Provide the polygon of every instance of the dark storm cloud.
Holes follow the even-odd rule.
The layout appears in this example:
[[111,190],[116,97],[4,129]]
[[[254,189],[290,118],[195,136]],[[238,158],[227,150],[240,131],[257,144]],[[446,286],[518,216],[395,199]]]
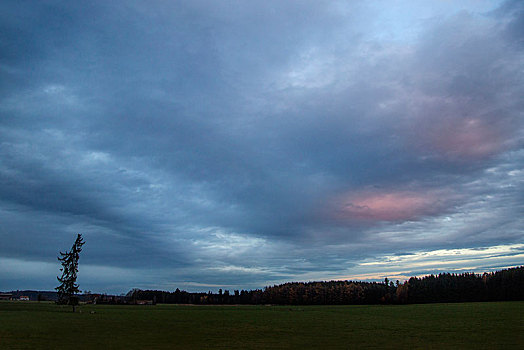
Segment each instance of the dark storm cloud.
[[[50,277],[57,250],[65,250],[76,231],[85,233],[86,285],[116,291],[133,286],[200,289],[216,286],[257,287],[279,281],[335,278],[348,275],[372,276],[360,262],[401,252],[406,256],[432,250],[478,248],[522,243],[523,136],[522,5],[518,2],[428,6],[406,2],[407,12],[374,3],[231,2],[143,3],[93,2],[89,4],[51,2],[2,2],[0,53],[0,211],[2,219],[0,257],[11,270],[2,272],[5,289],[27,280],[13,272],[45,266]],[[109,276],[116,274],[122,277],[110,283]]]

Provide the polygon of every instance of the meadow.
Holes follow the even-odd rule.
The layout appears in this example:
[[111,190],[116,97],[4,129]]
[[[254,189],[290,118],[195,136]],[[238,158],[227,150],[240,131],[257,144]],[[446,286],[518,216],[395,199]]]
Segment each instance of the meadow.
[[429,349],[524,349],[524,302],[501,302],[399,305],[326,306],[198,306],[180,305],[124,306],[81,305],[78,309],[82,312],[72,313],[70,307],[57,305],[47,302],[0,302],[0,349],[244,349],[394,349],[398,348]]

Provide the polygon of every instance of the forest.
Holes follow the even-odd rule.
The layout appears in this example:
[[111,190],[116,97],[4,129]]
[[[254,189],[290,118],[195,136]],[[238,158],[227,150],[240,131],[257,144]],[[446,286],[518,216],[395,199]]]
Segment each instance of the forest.
[[438,303],[461,302],[492,301],[509,301],[524,300],[524,266],[481,274],[469,273],[456,274],[444,273],[417,278],[413,277],[403,283],[390,281],[386,278],[383,282],[331,281],[313,282],[292,282],[267,287],[263,289],[224,291],[200,293],[182,291],[177,288],[174,292],[133,289],[126,296],[128,302],[135,303],[140,300],[148,300],[154,303],[211,305],[216,304],[255,304],[296,305],[339,305],[384,304]]

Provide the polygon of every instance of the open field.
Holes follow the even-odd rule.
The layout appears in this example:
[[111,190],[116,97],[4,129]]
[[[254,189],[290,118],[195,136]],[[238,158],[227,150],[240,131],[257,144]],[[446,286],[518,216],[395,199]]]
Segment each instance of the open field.
[[515,349],[524,349],[524,302],[437,304],[390,306],[367,305],[363,306],[184,306],[176,305],[136,306],[83,306],[79,308],[82,312],[73,314],[70,307],[44,302],[0,302],[0,349],[166,349],[284,349],[305,348],[328,349],[379,348]]

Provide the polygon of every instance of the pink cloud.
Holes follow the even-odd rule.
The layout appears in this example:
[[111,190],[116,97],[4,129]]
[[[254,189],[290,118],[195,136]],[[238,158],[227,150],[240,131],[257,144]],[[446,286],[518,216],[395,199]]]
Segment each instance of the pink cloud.
[[365,192],[354,193],[343,196],[337,200],[337,204],[336,217],[343,220],[374,221],[401,221],[412,220],[424,215],[428,215],[436,212],[443,206],[442,198],[433,192],[391,191],[363,191]]
[[406,136],[405,141],[406,150],[410,152],[422,153],[426,156],[435,157],[453,161],[472,161],[485,159],[493,156],[514,145],[515,134],[511,127],[516,124],[512,116],[502,111],[497,114],[483,102],[459,96],[434,96],[424,94],[420,91],[416,91],[403,96],[408,108],[400,123],[394,127],[397,132]]
[[430,141],[433,148],[439,153],[451,158],[482,158],[491,156],[503,149],[503,142],[499,128],[495,125],[490,125],[484,120],[475,118],[457,119],[447,118],[443,120],[430,131]]

